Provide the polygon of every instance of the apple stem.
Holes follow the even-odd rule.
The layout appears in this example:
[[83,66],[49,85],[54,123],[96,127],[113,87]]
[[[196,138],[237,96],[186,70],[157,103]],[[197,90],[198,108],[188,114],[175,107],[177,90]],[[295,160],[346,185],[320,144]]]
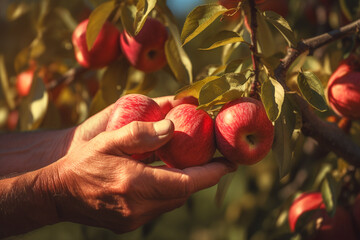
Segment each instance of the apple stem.
[[250,16],[251,22],[250,20],[251,41],[252,45],[251,45],[250,49],[252,53],[252,61],[254,73],[254,80],[252,84],[251,89],[250,96],[255,98],[259,100],[260,99],[259,92],[261,85],[260,87],[259,76],[259,61],[260,61],[258,53],[257,44],[257,27],[258,27],[256,15],[257,14],[257,10],[255,4],[255,0],[249,0],[250,10]]

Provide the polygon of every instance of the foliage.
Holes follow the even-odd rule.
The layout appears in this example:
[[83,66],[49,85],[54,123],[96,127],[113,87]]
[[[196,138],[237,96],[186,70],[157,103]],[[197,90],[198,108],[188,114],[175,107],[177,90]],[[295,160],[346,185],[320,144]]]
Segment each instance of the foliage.
[[[337,204],[350,207],[360,186],[360,173],[358,169],[337,156],[329,149],[302,132],[304,121],[301,107],[296,99],[299,95],[323,121],[330,118],[335,126],[341,120],[329,109],[324,90],[328,79],[340,61],[351,52],[358,52],[358,36],[354,34],[333,42],[314,52],[306,52],[297,57],[285,74],[285,81],[280,80],[275,71],[283,61],[288,49],[296,49],[300,39],[335,29],[358,18],[360,6],[349,0],[331,1],[321,1],[312,7],[313,1],[288,0],[289,15],[283,16],[274,9],[263,9],[260,3],[254,11],[251,0],[243,0],[234,8],[228,9],[214,1],[208,1],[192,10],[183,22],[183,27],[179,28],[181,21],[174,16],[164,0],[141,0],[33,1],[20,0],[0,3],[1,8],[6,9],[6,14],[0,15],[0,29],[5,29],[5,34],[0,40],[0,130],[10,131],[7,115],[16,110],[20,115],[15,130],[55,129],[74,126],[114,102],[122,95],[130,93],[141,93],[154,97],[176,93],[176,98],[195,96],[199,102],[199,107],[215,117],[222,105],[234,99],[245,96],[255,97],[262,100],[269,118],[275,125],[275,140],[270,154],[259,164],[249,167],[240,166],[238,172],[222,180],[217,189],[212,188],[192,196],[187,205],[170,213],[134,232],[119,236],[106,231],[78,225],[61,224],[24,236],[28,239],[46,236],[47,232],[68,231],[85,238],[140,239],[301,239],[303,232],[290,233],[287,220],[287,211],[297,193],[308,191],[321,191],[328,212],[334,214]],[[146,74],[132,67],[123,55],[105,68],[98,70],[81,68],[76,62],[70,36],[76,25],[84,19],[90,18],[86,34],[87,48],[91,49],[105,21],[109,20],[121,31],[126,31],[131,35],[138,35],[147,17],[158,18],[167,28],[170,35],[164,47],[168,65],[159,71]],[[27,69],[35,69],[30,93],[26,96],[19,96],[16,89],[16,76]],[[360,145],[360,124],[354,120],[351,129],[347,133],[356,144]],[[312,19],[313,9],[325,11],[325,15]],[[215,196],[220,208],[209,202]]]

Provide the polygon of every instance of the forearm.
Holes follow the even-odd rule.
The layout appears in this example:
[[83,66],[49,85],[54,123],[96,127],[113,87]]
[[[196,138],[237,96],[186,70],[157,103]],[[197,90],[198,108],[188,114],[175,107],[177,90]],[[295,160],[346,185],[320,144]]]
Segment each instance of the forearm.
[[65,155],[70,146],[69,145],[73,136],[74,128],[68,129],[52,131],[45,131],[14,133],[4,134],[0,135],[0,179],[6,177],[10,177],[14,175],[39,169],[50,164]]
[[39,170],[20,175],[21,176],[0,180],[0,239],[8,236],[15,235],[27,232],[46,225],[57,223],[57,214],[55,206],[53,202],[53,197],[51,193],[54,186],[54,181],[53,177],[57,175],[51,172],[51,166]]

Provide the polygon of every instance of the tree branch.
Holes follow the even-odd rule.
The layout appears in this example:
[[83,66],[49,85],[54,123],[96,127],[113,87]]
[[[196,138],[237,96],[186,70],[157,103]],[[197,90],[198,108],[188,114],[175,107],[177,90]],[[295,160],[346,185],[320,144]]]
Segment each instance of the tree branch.
[[[308,103],[300,96],[296,95],[295,99],[300,108],[303,125],[301,130],[305,135],[310,136],[320,143],[319,144],[329,147],[337,156],[341,157],[349,163],[358,167],[360,166],[360,146],[356,145],[347,134],[335,125],[327,122],[318,117],[310,107]],[[354,33],[360,29],[360,19],[354,22],[342,27],[338,30],[334,30],[328,33],[322,34],[318,36],[300,41],[295,49],[289,49],[288,53],[275,70],[275,77],[283,86],[285,90],[289,91],[289,89],[286,85],[286,72],[299,55],[307,51],[311,52],[320,47]]]
[[77,67],[69,70],[63,75],[60,77],[53,80],[46,84],[46,88],[47,90],[51,90],[64,83],[66,84],[70,84],[72,82],[80,75],[88,71],[88,69],[83,67]]
[[256,98],[259,98],[258,91],[260,87],[259,76],[259,61],[260,61],[257,48],[257,27],[258,27],[256,14],[257,16],[257,10],[255,4],[255,0],[249,0],[250,10],[250,16],[251,20],[250,24],[251,38],[252,45],[250,49],[252,52],[252,60],[254,72],[254,81],[251,88],[251,95]]

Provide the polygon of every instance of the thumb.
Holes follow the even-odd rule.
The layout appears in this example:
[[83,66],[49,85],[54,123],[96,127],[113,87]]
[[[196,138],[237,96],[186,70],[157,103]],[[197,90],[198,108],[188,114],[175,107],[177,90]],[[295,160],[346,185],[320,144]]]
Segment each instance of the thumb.
[[173,134],[174,130],[174,126],[171,120],[166,119],[156,122],[148,122],[134,121],[119,129],[114,131],[104,132],[105,137],[104,141],[107,142],[106,147],[107,152],[112,153],[117,155],[128,154],[126,155],[140,154],[156,150],[170,140]]

